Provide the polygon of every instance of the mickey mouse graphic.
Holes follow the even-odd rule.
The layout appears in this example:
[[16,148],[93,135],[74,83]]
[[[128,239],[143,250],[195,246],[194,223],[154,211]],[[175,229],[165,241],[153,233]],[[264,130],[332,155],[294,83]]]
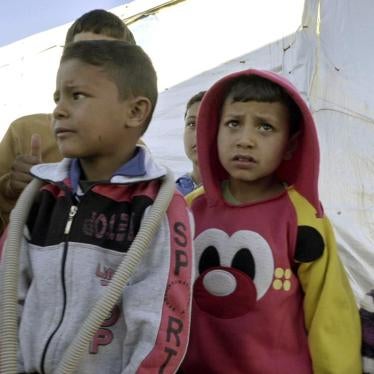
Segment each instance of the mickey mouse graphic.
[[208,229],[200,234],[195,240],[195,251],[198,262],[199,275],[194,286],[194,298],[201,309],[218,318],[234,318],[244,315],[254,308],[257,301],[262,298],[270,286],[272,281],[274,270],[274,261],[271,249],[265,239],[255,232],[244,230],[235,232],[232,236],[228,236],[224,231],[217,229]]

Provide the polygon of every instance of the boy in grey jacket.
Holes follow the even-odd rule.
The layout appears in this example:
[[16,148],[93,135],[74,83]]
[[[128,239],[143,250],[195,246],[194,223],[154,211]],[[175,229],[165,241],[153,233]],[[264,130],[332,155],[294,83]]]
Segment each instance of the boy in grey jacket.
[[[72,43],[65,48],[58,71],[54,96],[56,107],[53,113],[53,129],[60,151],[65,158],[57,164],[38,164],[30,170],[34,176],[44,182],[28,217],[21,249],[19,351],[18,372],[35,373],[55,373],[64,354],[96,302],[103,296],[120,263],[124,260],[131,245],[148,216],[166,172],[165,168],[154,161],[148,150],[136,144],[149,124],[157,99],[156,74],[150,60],[140,47],[119,41],[96,40]],[[190,304],[192,269],[191,239],[189,215],[183,197],[175,192],[152,242],[108,317],[91,340],[77,369],[77,373],[172,373],[176,371],[185,353],[190,320]],[[2,344],[6,344],[6,337],[2,337]]]

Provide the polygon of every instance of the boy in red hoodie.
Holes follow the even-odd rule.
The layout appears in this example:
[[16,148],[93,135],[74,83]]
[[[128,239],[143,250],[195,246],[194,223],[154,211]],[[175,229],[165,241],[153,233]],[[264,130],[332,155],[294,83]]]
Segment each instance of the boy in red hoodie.
[[360,348],[360,329],[358,311],[342,265],[338,257],[333,231],[319,201],[318,192],[319,149],[315,125],[309,109],[295,88],[283,78],[271,72],[248,70],[227,76],[216,83],[205,95],[199,111],[197,131],[197,146],[201,175],[205,191],[196,191],[189,197],[196,223],[195,240],[197,275],[195,282],[190,343],[183,367],[183,373],[316,374],[327,373],[346,374],[361,373]]

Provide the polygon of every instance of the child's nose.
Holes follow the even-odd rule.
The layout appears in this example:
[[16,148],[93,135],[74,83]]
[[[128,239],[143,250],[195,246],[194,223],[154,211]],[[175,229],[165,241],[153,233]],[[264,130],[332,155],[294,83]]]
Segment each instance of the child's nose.
[[254,129],[250,126],[244,126],[238,140],[238,146],[252,148],[256,146],[256,135]]
[[53,117],[56,119],[60,119],[67,116],[68,114],[68,112],[66,107],[64,104],[63,100],[59,100],[56,104],[56,106],[53,112]]

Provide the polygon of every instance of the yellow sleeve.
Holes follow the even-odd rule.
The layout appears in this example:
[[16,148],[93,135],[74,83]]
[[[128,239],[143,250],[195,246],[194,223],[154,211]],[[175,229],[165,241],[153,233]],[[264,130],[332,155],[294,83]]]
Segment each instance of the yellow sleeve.
[[185,198],[187,202],[188,206],[191,206],[194,199],[201,195],[205,192],[203,186],[200,186],[185,196]]
[[322,255],[314,261],[301,263],[298,270],[298,276],[304,292],[304,303],[305,323],[308,334],[308,342],[313,364],[313,374],[362,374],[361,347],[361,329],[358,308],[343,266],[339,258],[333,230],[327,217],[316,218],[316,213],[313,207],[300,195],[295,191],[289,194],[297,211],[298,225],[311,226],[319,232],[324,242],[324,249]]

